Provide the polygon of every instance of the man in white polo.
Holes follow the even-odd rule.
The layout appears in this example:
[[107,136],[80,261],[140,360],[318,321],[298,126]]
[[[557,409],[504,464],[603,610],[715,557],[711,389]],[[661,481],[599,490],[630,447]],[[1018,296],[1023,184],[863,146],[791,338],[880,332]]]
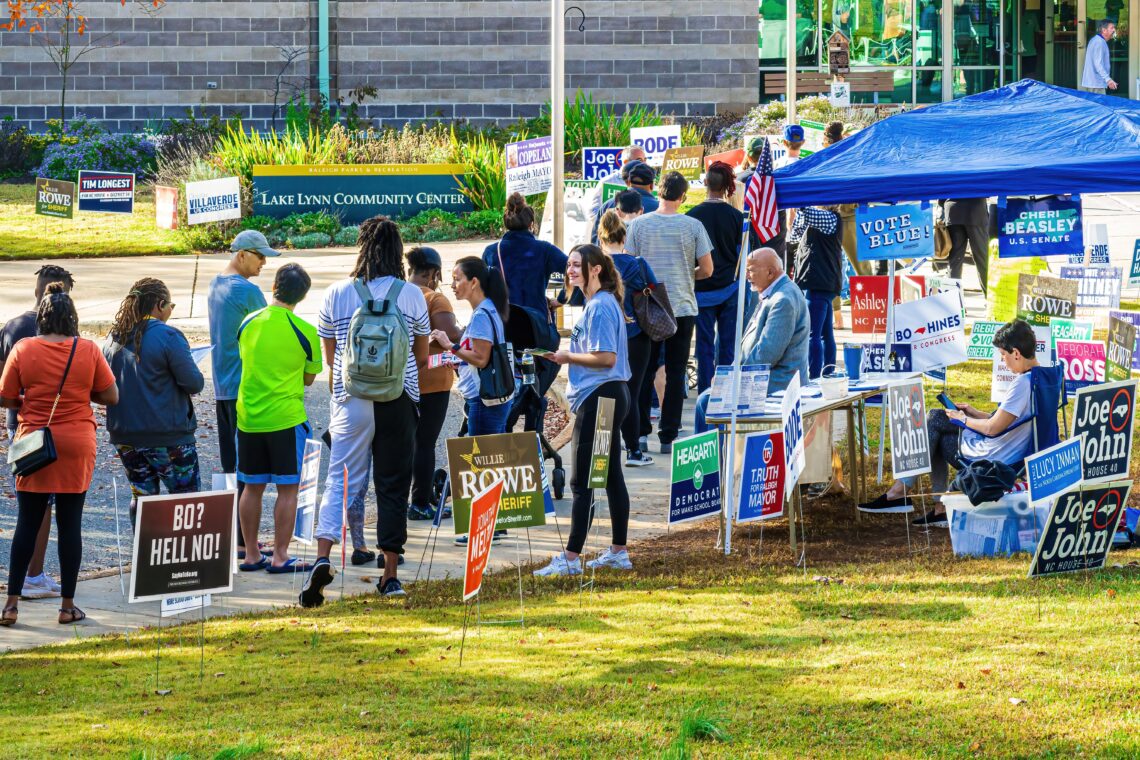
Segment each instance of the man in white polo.
[[1092,37],[1087,44],[1084,68],[1080,86],[1081,91],[1103,94],[1108,90],[1117,90],[1118,84],[1111,77],[1110,53],[1107,42],[1115,36],[1116,28],[1114,21],[1108,18],[1097,21],[1097,34]]

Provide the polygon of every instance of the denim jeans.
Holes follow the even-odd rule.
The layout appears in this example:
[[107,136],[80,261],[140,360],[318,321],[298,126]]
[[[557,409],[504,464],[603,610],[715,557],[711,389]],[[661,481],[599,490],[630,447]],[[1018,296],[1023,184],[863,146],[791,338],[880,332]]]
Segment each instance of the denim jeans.
[[467,414],[467,436],[474,436],[504,433],[506,428],[506,422],[512,406],[509,402],[494,406],[485,406],[479,398],[465,399],[465,406]]
[[696,343],[695,348],[698,370],[698,393],[710,387],[716,366],[732,364],[735,352],[735,329],[737,314],[737,295],[733,294],[722,303],[714,306],[699,307],[696,319]]
[[830,292],[811,290],[806,290],[805,295],[808,305],[810,324],[809,355],[809,379],[819,378],[824,367],[837,364],[837,352],[833,324],[833,302],[837,294]]

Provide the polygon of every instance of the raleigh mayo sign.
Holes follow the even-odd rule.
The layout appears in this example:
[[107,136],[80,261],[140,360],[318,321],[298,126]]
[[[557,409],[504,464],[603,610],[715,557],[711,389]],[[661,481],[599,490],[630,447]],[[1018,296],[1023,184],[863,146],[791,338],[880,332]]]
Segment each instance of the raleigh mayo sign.
[[426,209],[439,209],[454,213],[465,213],[475,210],[470,201],[460,190],[460,179],[466,171],[466,166],[454,164],[374,164],[370,165],[331,165],[253,166],[253,214],[282,218],[292,213],[323,211],[339,216],[343,224],[357,224],[378,214],[394,217],[412,216]]

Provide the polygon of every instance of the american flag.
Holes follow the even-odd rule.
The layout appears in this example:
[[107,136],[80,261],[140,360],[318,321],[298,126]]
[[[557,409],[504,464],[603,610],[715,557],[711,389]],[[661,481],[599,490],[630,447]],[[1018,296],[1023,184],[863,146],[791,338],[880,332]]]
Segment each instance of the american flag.
[[765,138],[756,169],[750,179],[744,195],[744,206],[751,211],[751,223],[758,242],[762,243],[770,240],[778,234],[779,228],[775,183],[772,176],[773,166],[770,143]]

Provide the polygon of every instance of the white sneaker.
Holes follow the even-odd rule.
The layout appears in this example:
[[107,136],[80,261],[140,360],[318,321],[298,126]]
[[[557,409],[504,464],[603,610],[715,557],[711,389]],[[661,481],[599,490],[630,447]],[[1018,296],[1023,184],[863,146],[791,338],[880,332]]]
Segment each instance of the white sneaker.
[[549,564],[545,567],[534,571],[532,575],[541,577],[554,576],[574,576],[582,574],[582,567],[580,558],[576,558],[572,561],[567,559],[564,553],[561,552],[553,556]]
[[58,585],[53,588],[53,582],[44,575],[25,578],[21,599],[37,599],[59,597],[60,593]]
[[617,552],[613,552],[612,548],[608,547],[603,553],[594,559],[587,562],[586,566],[591,569],[602,568],[609,568],[621,570],[633,570],[633,566],[628,554],[628,551],[624,550]]
[[39,577],[44,579],[52,590],[54,592],[58,594],[62,591],[60,584],[54,580],[51,576],[46,573]]

